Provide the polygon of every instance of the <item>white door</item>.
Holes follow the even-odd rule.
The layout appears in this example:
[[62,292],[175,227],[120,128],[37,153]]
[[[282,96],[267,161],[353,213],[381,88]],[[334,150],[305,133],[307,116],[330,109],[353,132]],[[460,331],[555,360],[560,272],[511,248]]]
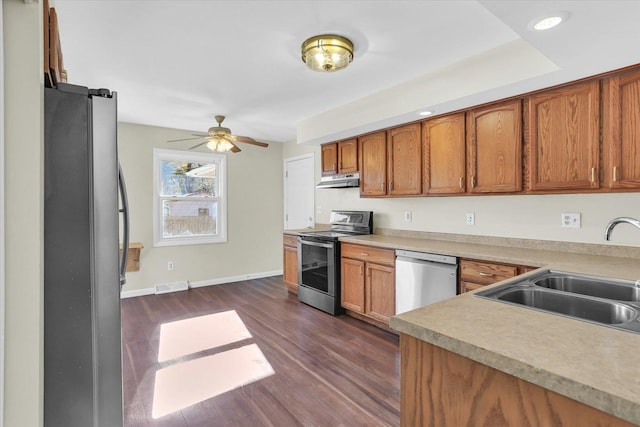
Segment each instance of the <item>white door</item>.
[[284,229],[300,229],[313,227],[315,222],[314,217],[315,184],[314,161],[314,156],[311,152],[310,154],[285,159],[284,164],[284,181],[285,185],[284,194],[284,211],[285,215],[284,222]]

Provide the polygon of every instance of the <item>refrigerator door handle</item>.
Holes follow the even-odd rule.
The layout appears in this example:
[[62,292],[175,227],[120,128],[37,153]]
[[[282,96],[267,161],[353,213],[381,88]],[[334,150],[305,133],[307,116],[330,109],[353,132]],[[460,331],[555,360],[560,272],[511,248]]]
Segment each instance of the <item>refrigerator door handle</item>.
[[129,211],[128,200],[125,182],[121,166],[122,165],[118,164],[118,180],[120,197],[122,208],[119,209],[119,213],[123,213],[123,248],[120,263],[120,288],[126,283],[126,275],[125,277],[128,256],[129,244]]

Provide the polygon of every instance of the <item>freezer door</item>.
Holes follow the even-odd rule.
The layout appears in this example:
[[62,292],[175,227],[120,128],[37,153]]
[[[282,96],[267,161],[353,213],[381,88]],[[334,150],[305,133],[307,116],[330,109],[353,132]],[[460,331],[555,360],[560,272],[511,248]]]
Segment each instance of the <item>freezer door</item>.
[[68,85],[66,90],[45,88],[45,185],[44,218],[44,427],[65,426],[75,427],[122,426],[122,395],[119,266],[118,261],[118,172],[116,142],[116,114],[114,98],[89,96],[86,88]]

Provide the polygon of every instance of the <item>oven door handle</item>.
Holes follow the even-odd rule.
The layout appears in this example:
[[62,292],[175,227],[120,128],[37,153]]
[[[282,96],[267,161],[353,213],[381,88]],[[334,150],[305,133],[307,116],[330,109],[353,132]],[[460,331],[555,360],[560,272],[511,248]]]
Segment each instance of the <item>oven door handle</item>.
[[333,248],[333,244],[329,243],[329,244],[313,242],[308,240],[303,239],[299,239],[300,243],[304,245],[307,245],[319,247],[326,248],[330,249]]

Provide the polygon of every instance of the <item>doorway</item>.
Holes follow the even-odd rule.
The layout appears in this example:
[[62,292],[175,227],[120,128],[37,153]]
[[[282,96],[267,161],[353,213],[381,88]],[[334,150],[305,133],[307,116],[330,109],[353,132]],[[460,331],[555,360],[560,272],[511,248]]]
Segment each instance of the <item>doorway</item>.
[[315,197],[315,188],[314,153],[288,158],[284,160],[284,230],[294,229],[313,228],[315,223],[314,207]]

